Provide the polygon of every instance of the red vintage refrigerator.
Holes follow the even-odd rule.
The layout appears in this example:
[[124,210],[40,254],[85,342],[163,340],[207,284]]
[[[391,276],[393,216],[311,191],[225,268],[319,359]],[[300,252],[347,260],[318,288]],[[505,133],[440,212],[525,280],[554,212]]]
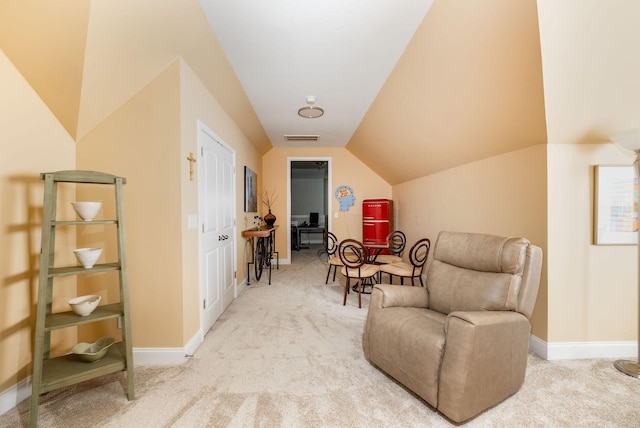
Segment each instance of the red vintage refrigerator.
[[363,201],[363,205],[362,209],[363,215],[363,243],[365,246],[370,245],[387,245],[386,239],[389,233],[394,231],[394,217],[393,200],[385,199],[368,199]]

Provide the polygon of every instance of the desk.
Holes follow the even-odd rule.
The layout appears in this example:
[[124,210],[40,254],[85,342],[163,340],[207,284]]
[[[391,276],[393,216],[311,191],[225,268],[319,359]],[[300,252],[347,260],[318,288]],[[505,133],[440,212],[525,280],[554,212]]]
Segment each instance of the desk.
[[[255,228],[242,231],[242,236],[249,239],[252,251],[251,258],[247,263],[247,285],[250,285],[250,265],[254,263],[256,281],[259,281],[264,267],[268,267],[269,273],[269,286],[271,283],[271,271],[273,254],[278,252],[274,251],[275,245],[275,235],[278,225],[268,228]],[[278,264],[277,268],[279,268],[279,256],[278,259]]]
[[324,234],[326,228],[322,227],[299,226],[297,226],[296,234],[297,240],[296,238],[296,243],[295,250],[298,251],[302,248],[309,248],[307,247],[302,247],[301,244],[301,233],[308,233],[306,234],[315,233],[319,233]]

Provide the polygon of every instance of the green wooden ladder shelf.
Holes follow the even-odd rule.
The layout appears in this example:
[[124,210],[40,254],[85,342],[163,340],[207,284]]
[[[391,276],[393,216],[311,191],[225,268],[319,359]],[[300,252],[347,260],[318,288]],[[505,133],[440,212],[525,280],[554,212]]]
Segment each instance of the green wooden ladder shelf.
[[[35,329],[31,401],[29,427],[37,427],[40,394],[119,371],[127,371],[127,396],[130,401],[135,398],[129,298],[128,288],[123,199],[123,189],[126,179],[102,172],[71,170],[39,174],[44,183],[44,200],[36,327]],[[56,228],[60,226],[93,225],[115,224],[117,229],[118,257],[117,262],[97,264],[87,270],[81,266],[54,267],[55,238]],[[89,315],[81,317],[71,312],[52,313],[53,281],[55,277],[103,272],[119,271],[120,302],[102,305]],[[122,329],[122,341],[111,346],[107,354],[98,361],[90,363],[80,361],[69,355],[50,358],[50,335],[52,330],[71,327],[104,320],[120,318]],[[115,186],[116,220],[71,221],[56,221],[56,212],[58,183],[83,183]]]

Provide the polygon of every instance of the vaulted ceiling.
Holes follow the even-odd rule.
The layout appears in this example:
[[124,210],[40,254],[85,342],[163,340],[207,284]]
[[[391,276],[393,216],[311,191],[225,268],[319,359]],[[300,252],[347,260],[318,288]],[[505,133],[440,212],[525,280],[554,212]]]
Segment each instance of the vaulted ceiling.
[[[315,145],[343,145],[393,185],[469,162],[546,142],[546,134],[541,61],[536,0],[485,0],[440,0],[412,2],[413,21],[390,14],[388,21],[373,20],[381,34],[401,34],[382,50],[361,45],[356,59],[372,58],[377,77],[361,84],[338,70],[318,76],[304,66],[350,58],[348,52],[322,48],[321,31],[299,65],[266,52],[255,65],[253,78],[238,64],[250,54],[241,43],[230,42],[227,36],[218,37],[210,9],[206,15],[198,0],[107,0],[1,0],[0,5],[0,46],[76,141],[124,103],[179,56],[183,58],[262,154],[282,143],[282,131],[271,131],[284,117],[264,113],[284,106],[290,111],[292,132],[324,135]],[[371,16],[362,1],[342,1],[325,2],[337,6],[351,4],[360,9],[341,14],[341,26],[331,28],[332,16],[325,16],[314,30],[337,31],[353,21],[354,32],[359,17]],[[299,98],[279,98],[277,88],[255,83],[263,70],[286,75],[291,87],[300,90]],[[242,14],[224,16],[232,26],[236,23],[250,42],[265,35],[246,24],[260,22],[253,11],[269,17],[257,7]],[[294,114],[308,95],[315,95],[326,110],[325,118],[303,119]],[[341,86],[365,90],[342,102],[338,96],[323,98],[322,85],[333,81],[326,94]],[[296,5],[300,13],[310,14],[299,7],[307,2],[270,3],[270,13],[277,12],[276,5]],[[391,2],[375,1],[381,8]],[[380,37],[369,40],[380,45]],[[289,7],[287,18],[296,8]],[[348,63],[339,65],[349,71]],[[295,128],[302,122],[306,128]]]
[[[245,0],[238,2],[219,0],[199,0],[208,19],[266,131],[273,146],[345,146],[400,57],[431,5],[432,0],[403,0],[402,5],[386,0],[326,0],[312,3],[296,0],[269,2],[261,0]],[[312,106],[324,109],[323,117],[310,119],[298,116],[298,109],[306,105],[306,97],[313,97]],[[302,142],[295,136],[315,136],[318,140]]]
[[480,2],[460,0],[436,0],[347,146],[349,150],[393,184],[403,182],[481,159],[547,142],[540,45],[536,1],[484,0]]

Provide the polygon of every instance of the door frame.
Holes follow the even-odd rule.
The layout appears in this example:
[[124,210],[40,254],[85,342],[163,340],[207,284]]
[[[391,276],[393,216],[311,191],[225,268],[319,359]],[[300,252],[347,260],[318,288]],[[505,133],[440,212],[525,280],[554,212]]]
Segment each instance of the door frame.
[[[224,148],[230,152],[232,158],[233,178],[231,181],[232,215],[232,219],[233,241],[232,245],[233,299],[238,298],[237,271],[237,204],[236,184],[237,180],[236,153],[235,149],[229,145],[214,132],[198,119],[197,124],[197,152],[199,154],[202,147],[200,139],[200,132],[205,133]],[[207,334],[203,329],[203,306],[202,308],[204,280],[202,261],[203,256],[202,229],[202,212],[204,203],[201,168],[197,168],[198,183],[197,188],[198,210],[198,279],[198,289],[199,327],[202,335]],[[226,306],[225,305],[222,310],[223,314]],[[221,298],[224,293],[222,289]]]
[[327,216],[328,224],[325,226],[327,230],[331,230],[332,218],[333,218],[332,201],[331,195],[333,191],[332,178],[332,157],[322,156],[315,156],[311,157],[287,157],[287,210],[286,225],[287,247],[287,258],[290,264],[292,259],[291,246],[291,164],[295,161],[308,161],[312,162],[317,161],[327,161],[327,194],[325,195],[327,202]]

